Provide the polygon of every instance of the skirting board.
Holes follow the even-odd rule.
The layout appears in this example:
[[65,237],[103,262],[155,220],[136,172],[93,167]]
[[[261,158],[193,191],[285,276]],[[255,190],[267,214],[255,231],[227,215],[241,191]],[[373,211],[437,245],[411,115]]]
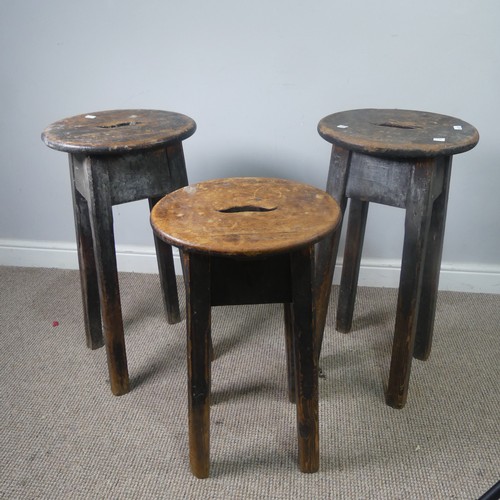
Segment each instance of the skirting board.
[[[20,267],[33,267],[77,269],[78,265],[76,245],[67,243],[9,240],[0,240],[0,265]],[[500,266],[474,264],[466,264],[443,262],[441,269],[439,289],[464,292],[500,294]],[[400,262],[392,260],[362,260],[359,279],[359,286],[397,288],[399,284]],[[117,248],[117,257],[118,269],[123,272],[152,273],[158,272],[154,248],[146,246],[119,246]],[[181,275],[181,267],[178,253],[174,248],[174,258],[177,274]],[[335,270],[334,283],[339,284],[341,263],[340,258]]]

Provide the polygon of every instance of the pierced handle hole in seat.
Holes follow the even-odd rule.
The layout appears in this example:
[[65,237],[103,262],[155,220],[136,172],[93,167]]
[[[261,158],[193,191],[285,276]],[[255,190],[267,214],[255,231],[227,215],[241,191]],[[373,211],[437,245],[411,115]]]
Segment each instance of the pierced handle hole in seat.
[[139,122],[123,122],[121,123],[112,124],[106,125],[99,125],[98,128],[108,129],[109,128],[116,128],[129,126],[134,125],[138,125],[141,123]]
[[252,212],[269,212],[273,211],[277,209],[277,207],[268,208],[250,205],[246,205],[244,206],[237,206],[231,207],[224,209],[219,210],[219,212],[224,213],[231,213]]
[[386,123],[381,123],[375,124],[375,125],[383,127],[396,128],[403,129],[407,129],[411,130],[423,128],[415,124],[408,122],[384,122]]

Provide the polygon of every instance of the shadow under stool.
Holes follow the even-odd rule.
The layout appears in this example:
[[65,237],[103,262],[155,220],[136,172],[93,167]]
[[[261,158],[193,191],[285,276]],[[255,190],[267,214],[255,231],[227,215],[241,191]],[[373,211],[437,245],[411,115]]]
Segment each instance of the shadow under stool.
[[285,322],[289,391],[296,403],[297,417],[299,466],[302,472],[316,472],[319,466],[318,407],[318,377],[315,333],[314,294],[314,244],[334,231],[339,221],[340,211],[336,202],[325,192],[307,185],[286,180],[248,177],[212,180],[183,188],[164,197],[151,211],[152,226],[157,237],[181,250],[186,290],[187,318],[188,401],[190,465],[194,475],[202,479],[209,476],[210,391],[211,383],[211,307],[225,305],[279,303],[285,304]]
[[[431,348],[451,170],[452,156],[472,149],[479,140],[478,132],[472,125],[452,117],[426,112],[390,109],[361,109],[330,114],[319,122],[318,133],[333,145],[326,191],[339,203],[342,213],[346,208],[347,197],[350,199],[348,226],[338,303],[336,329],[342,332],[349,332],[351,328],[369,201],[406,209],[405,230],[397,308],[391,362],[386,398],[387,405],[400,409],[406,404],[412,357],[423,360],[428,358]],[[340,228],[333,237],[320,243],[318,251],[317,274],[320,283],[317,304],[319,337],[322,338],[340,236]]]
[[[121,395],[129,392],[129,382],[114,240],[112,206],[148,198],[150,209],[164,195],[188,184],[182,141],[195,133],[196,125],[192,119],[184,115],[167,111],[134,109],[105,111],[71,117],[51,124],[41,134],[46,146],[69,154],[69,160],[85,326],[87,346],[94,349],[105,344],[112,394]],[[155,237],[155,242],[167,319],[171,324],[180,321],[179,307],[174,266],[171,247]]]

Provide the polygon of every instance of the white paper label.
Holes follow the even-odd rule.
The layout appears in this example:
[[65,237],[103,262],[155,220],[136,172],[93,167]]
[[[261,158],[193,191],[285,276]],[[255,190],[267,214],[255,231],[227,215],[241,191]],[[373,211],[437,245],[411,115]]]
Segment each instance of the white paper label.
[[462,130],[462,126],[461,125],[457,125],[453,127],[455,131],[456,130]]
[[433,141],[438,142],[445,142],[446,139],[444,138],[433,138]]
[[85,118],[90,119],[95,119],[96,117],[96,115],[86,115]]
[[348,126],[346,125],[337,125],[337,128],[344,129],[348,128]]

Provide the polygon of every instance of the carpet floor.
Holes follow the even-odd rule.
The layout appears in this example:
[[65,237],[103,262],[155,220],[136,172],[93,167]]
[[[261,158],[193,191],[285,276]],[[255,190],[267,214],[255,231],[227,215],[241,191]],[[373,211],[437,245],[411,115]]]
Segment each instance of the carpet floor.
[[[202,481],[191,476],[188,459],[185,341],[185,320],[175,326],[166,324],[157,275],[120,273],[121,294],[132,392],[122,397],[113,397],[109,389],[104,348],[93,352],[85,347],[78,271],[0,267],[0,498],[17,499],[157,498],[182,499],[476,499],[500,479],[500,295],[441,292],[438,299],[433,350],[429,361],[413,363],[408,403],[403,410],[394,410],[384,404],[384,387],[388,374],[397,291],[392,289],[359,288],[352,333],[340,334],[334,328],[335,307],[330,308],[320,366],[320,472],[302,475],[297,466],[295,408],[287,399],[282,305],[214,307],[212,325],[215,359],[212,365],[211,477]],[[184,299],[180,291],[182,314],[185,318]],[[331,302],[336,303],[336,287]]]

